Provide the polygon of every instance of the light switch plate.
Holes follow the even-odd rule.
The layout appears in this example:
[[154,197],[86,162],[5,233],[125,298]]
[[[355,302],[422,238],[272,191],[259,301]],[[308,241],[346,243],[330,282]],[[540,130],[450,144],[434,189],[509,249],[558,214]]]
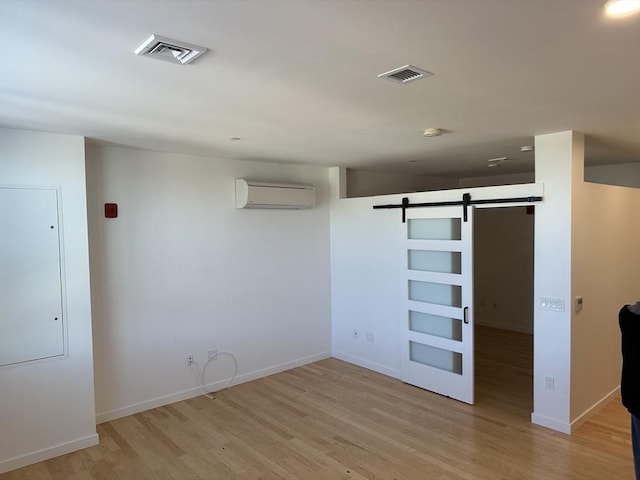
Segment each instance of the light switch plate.
[[548,297],[539,297],[539,305],[540,309],[544,310],[560,312],[565,312],[565,303],[563,299],[554,298]]

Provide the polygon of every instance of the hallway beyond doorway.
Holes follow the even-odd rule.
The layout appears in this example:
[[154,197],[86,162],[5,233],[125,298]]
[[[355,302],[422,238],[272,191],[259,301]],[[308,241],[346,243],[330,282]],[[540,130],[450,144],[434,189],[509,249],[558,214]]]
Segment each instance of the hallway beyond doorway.
[[475,372],[476,404],[501,411],[507,411],[528,420],[533,410],[533,335],[501,329],[476,325],[475,330]]

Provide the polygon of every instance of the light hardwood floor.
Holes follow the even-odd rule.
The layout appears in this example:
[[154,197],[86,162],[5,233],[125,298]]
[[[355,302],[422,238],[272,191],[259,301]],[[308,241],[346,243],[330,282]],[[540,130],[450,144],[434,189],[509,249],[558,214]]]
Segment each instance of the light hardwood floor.
[[199,397],[99,425],[100,445],[1,475],[0,480],[194,479],[288,479],[331,480],[335,479],[484,480],[538,479],[543,480],[633,480],[629,417],[617,398],[570,436],[531,424],[531,336],[477,327],[476,405],[471,407],[333,358],[224,390],[213,400]]

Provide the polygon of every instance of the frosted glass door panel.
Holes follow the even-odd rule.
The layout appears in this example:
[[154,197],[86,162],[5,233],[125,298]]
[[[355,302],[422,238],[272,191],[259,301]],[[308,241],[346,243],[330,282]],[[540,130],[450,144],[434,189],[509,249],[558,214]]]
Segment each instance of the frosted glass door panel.
[[58,226],[58,209],[57,190],[32,188],[0,188],[0,366],[64,355],[64,336],[62,306],[61,260]]
[[438,240],[461,240],[461,222],[460,218],[419,218],[417,219],[409,219],[407,226],[409,239]]
[[462,341],[462,321],[458,319],[444,317],[423,312],[409,311],[409,329],[412,331],[427,334],[458,341]]
[[461,252],[441,251],[417,250],[408,250],[408,266],[410,270],[414,270],[461,274]]
[[461,287],[457,285],[453,285],[409,280],[409,299],[412,300],[427,303],[450,306],[461,308]]
[[459,353],[415,342],[410,342],[409,348],[411,361],[415,362],[442,370],[460,375],[462,374],[462,355]]
[[473,300],[473,229],[474,207],[467,208],[466,218],[463,222],[463,208],[458,206],[410,209],[406,211],[406,222],[401,228],[404,244],[404,278],[406,289],[402,315],[401,378],[405,382],[470,404],[474,403]]

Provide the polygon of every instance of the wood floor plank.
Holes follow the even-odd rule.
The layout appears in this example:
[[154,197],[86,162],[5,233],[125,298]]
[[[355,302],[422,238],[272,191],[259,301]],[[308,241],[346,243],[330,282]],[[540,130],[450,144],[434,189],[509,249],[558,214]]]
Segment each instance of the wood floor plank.
[[532,397],[532,336],[478,326],[476,336],[476,405],[470,406],[335,359],[329,359],[224,390],[211,399],[199,397],[98,425],[100,445],[1,475],[0,480],[147,480],[383,480],[624,480],[633,478],[629,416],[617,397],[570,436],[530,424]]

